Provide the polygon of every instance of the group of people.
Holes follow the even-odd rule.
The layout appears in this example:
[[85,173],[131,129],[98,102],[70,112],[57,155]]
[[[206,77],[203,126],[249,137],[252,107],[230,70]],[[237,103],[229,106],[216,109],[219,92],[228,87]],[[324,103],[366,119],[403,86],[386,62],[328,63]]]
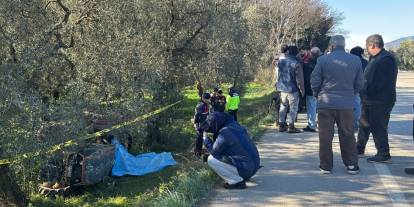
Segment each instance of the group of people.
[[[277,67],[277,80],[276,87],[280,95],[280,106],[278,122],[280,132],[298,133],[302,131],[297,129],[294,124],[296,119],[300,97],[306,97],[306,103],[308,124],[304,131],[315,132],[318,127],[320,145],[319,149],[320,161],[320,170],[324,173],[331,173],[333,166],[332,142],[334,134],[334,125],[337,125],[342,158],[348,173],[355,174],[359,172],[358,155],[364,155],[365,149],[370,133],[372,133],[377,151],[376,155],[366,160],[370,162],[387,162],[391,159],[388,141],[388,124],[391,112],[396,100],[396,92],[397,64],[393,55],[384,49],[384,43],[381,35],[375,34],[366,38],[366,46],[369,57],[369,62],[363,58],[364,50],[360,47],[353,48],[348,54],[345,50],[345,38],[340,35],[332,36],[329,43],[329,47],[326,54],[322,55],[321,50],[315,46],[308,52],[300,53],[296,46],[282,46],[282,53],[276,61]],[[358,129],[358,136],[356,142],[354,132]]]
[[223,114],[226,110],[228,114],[232,116],[235,121],[237,121],[237,113],[240,101],[240,98],[234,87],[229,87],[228,93],[227,97],[223,95],[223,91],[216,86],[211,94],[209,93],[200,93],[200,101],[197,105],[195,109],[195,113],[193,121],[194,126],[196,130],[197,137],[196,138],[194,152],[196,157],[200,157],[202,151],[203,141],[202,137],[203,135],[203,131],[201,128],[201,124],[207,120],[207,116],[212,112],[223,112]]
[[[366,46],[369,57],[369,62],[363,58],[364,50],[360,47],[353,48],[348,54],[345,50],[345,40],[343,36],[337,35],[330,38],[328,50],[324,56],[319,48],[314,47],[309,51],[301,51],[295,46],[282,46],[282,54],[276,59],[277,69],[277,81],[276,85],[279,96],[280,106],[278,118],[279,132],[299,133],[303,131],[295,127],[300,97],[305,99],[306,103],[308,124],[304,131],[314,132],[319,131],[319,146],[320,170],[325,174],[331,173],[333,166],[333,160],[332,141],[337,125],[342,159],[348,173],[355,174],[359,173],[358,155],[364,155],[366,145],[370,134],[372,134],[377,152],[375,156],[367,158],[367,162],[389,162],[391,158],[388,140],[388,124],[391,112],[396,100],[397,63],[393,55],[384,49],[384,43],[381,35],[375,34],[366,38]],[[225,182],[224,187],[230,189],[241,189],[246,188],[246,183],[257,171],[261,167],[258,150],[244,127],[237,122],[237,112],[240,99],[235,89],[231,86],[228,97],[224,98],[221,89],[215,88],[212,94],[207,93],[201,94],[201,99],[195,110],[194,123],[197,133],[196,143],[194,151],[196,156],[200,156],[203,142],[209,153],[207,163]],[[212,139],[208,138],[208,133],[213,133]],[[354,133],[358,130],[357,142]]]
[[281,55],[276,58],[274,62],[276,66],[276,71],[277,81],[276,86],[278,93],[280,105],[276,122],[279,127],[279,132],[299,133],[302,131],[295,127],[295,123],[299,107],[300,100],[305,98],[308,115],[308,126],[302,130],[316,132],[316,98],[312,95],[312,91],[310,85],[310,75],[315,67],[317,58],[322,54],[318,47],[314,47],[309,51],[304,50],[299,51],[298,47],[283,45],[281,48]]
[[[228,189],[241,189],[246,188],[246,181],[255,174],[260,167],[260,160],[258,151],[254,142],[249,136],[245,128],[237,122],[237,112],[239,107],[240,99],[239,95],[234,87],[230,87],[226,98],[218,87],[214,89],[213,93],[201,93],[200,101],[196,106],[194,118],[194,124],[197,134],[194,151],[196,157],[201,157],[203,142],[209,154],[207,161],[208,165],[225,181],[224,187]],[[212,133],[212,138],[208,138],[208,133]]]

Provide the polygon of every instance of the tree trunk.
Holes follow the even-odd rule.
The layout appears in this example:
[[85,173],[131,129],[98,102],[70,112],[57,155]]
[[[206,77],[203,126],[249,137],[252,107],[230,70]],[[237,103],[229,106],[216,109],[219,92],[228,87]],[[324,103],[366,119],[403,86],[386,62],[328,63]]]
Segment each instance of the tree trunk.
[[[9,166],[7,164],[5,165],[0,165],[0,206],[3,207],[3,206],[7,207],[12,206],[22,207],[27,206],[27,201],[25,195],[20,189],[19,187],[10,174]],[[0,148],[0,158],[2,152]]]
[[159,120],[161,118],[157,117],[156,118],[148,122],[147,129],[148,134],[146,139],[147,141],[146,145],[151,148],[156,144],[161,144],[162,141],[161,136],[161,132],[159,128],[160,125]]

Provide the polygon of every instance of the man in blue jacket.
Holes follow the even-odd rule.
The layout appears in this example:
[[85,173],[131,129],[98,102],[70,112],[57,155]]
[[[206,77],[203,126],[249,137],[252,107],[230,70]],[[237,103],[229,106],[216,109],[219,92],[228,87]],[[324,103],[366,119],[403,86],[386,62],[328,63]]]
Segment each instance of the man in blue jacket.
[[207,133],[204,133],[203,138],[205,145],[210,154],[207,163],[225,182],[224,187],[228,189],[242,189],[246,188],[245,182],[251,178],[257,171],[260,167],[260,160],[258,151],[254,143],[248,135],[246,129],[233,120],[231,116],[222,112],[214,112],[208,116],[207,120],[202,125],[202,129],[206,132],[213,133],[216,138],[214,142],[209,138],[207,137]]
[[[278,66],[278,79],[276,85],[278,91],[280,91],[281,105],[279,113],[279,131],[282,132],[288,131],[290,133],[300,133],[301,131],[295,127],[294,123],[297,115],[300,97],[305,95],[303,72],[302,64],[298,61],[297,56],[299,52],[298,48],[295,46],[290,46],[288,50],[286,58],[282,59],[279,59]],[[287,113],[288,106],[290,111]]]
[[342,158],[349,174],[357,174],[359,170],[354,131],[354,123],[353,108],[355,96],[363,86],[363,79],[362,64],[359,58],[345,52],[345,38],[339,34],[331,37],[329,44],[332,52],[317,59],[317,63],[314,70],[311,75],[311,86],[313,93],[317,98],[318,116],[319,142],[320,170],[325,174],[330,174],[333,167],[333,159],[332,142],[335,130],[335,122],[338,129],[338,133]]

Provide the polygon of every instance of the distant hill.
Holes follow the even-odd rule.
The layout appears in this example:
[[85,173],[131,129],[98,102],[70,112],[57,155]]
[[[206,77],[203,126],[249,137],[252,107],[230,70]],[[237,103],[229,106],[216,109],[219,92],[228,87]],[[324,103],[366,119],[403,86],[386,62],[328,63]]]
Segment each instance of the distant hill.
[[390,49],[395,49],[399,47],[401,43],[407,40],[413,40],[414,42],[414,36],[408,36],[410,37],[406,37],[400,38],[396,40],[386,43],[385,44],[385,48]]

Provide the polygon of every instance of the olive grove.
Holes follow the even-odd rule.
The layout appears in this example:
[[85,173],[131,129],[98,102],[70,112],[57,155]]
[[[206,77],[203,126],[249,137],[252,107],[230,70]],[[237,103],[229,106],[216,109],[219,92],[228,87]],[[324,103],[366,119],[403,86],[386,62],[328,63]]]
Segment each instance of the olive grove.
[[[23,152],[43,151],[54,145],[81,137],[87,133],[91,120],[99,118],[112,120],[116,123],[121,123],[183,98],[181,91],[197,82],[207,88],[223,83],[240,85],[253,80],[261,70],[267,70],[282,44],[297,44],[302,47],[321,46],[326,47],[328,35],[334,31],[342,17],[319,0],[271,0],[265,1],[225,0],[9,0],[4,0],[0,5],[0,140],[1,159],[11,157],[19,159],[9,166],[21,189],[29,196],[37,184],[37,170],[45,155],[41,153],[29,159],[19,157]],[[174,114],[168,111],[162,115],[157,115],[128,127],[139,149],[148,150],[155,143],[163,140],[159,127],[172,123]]]

